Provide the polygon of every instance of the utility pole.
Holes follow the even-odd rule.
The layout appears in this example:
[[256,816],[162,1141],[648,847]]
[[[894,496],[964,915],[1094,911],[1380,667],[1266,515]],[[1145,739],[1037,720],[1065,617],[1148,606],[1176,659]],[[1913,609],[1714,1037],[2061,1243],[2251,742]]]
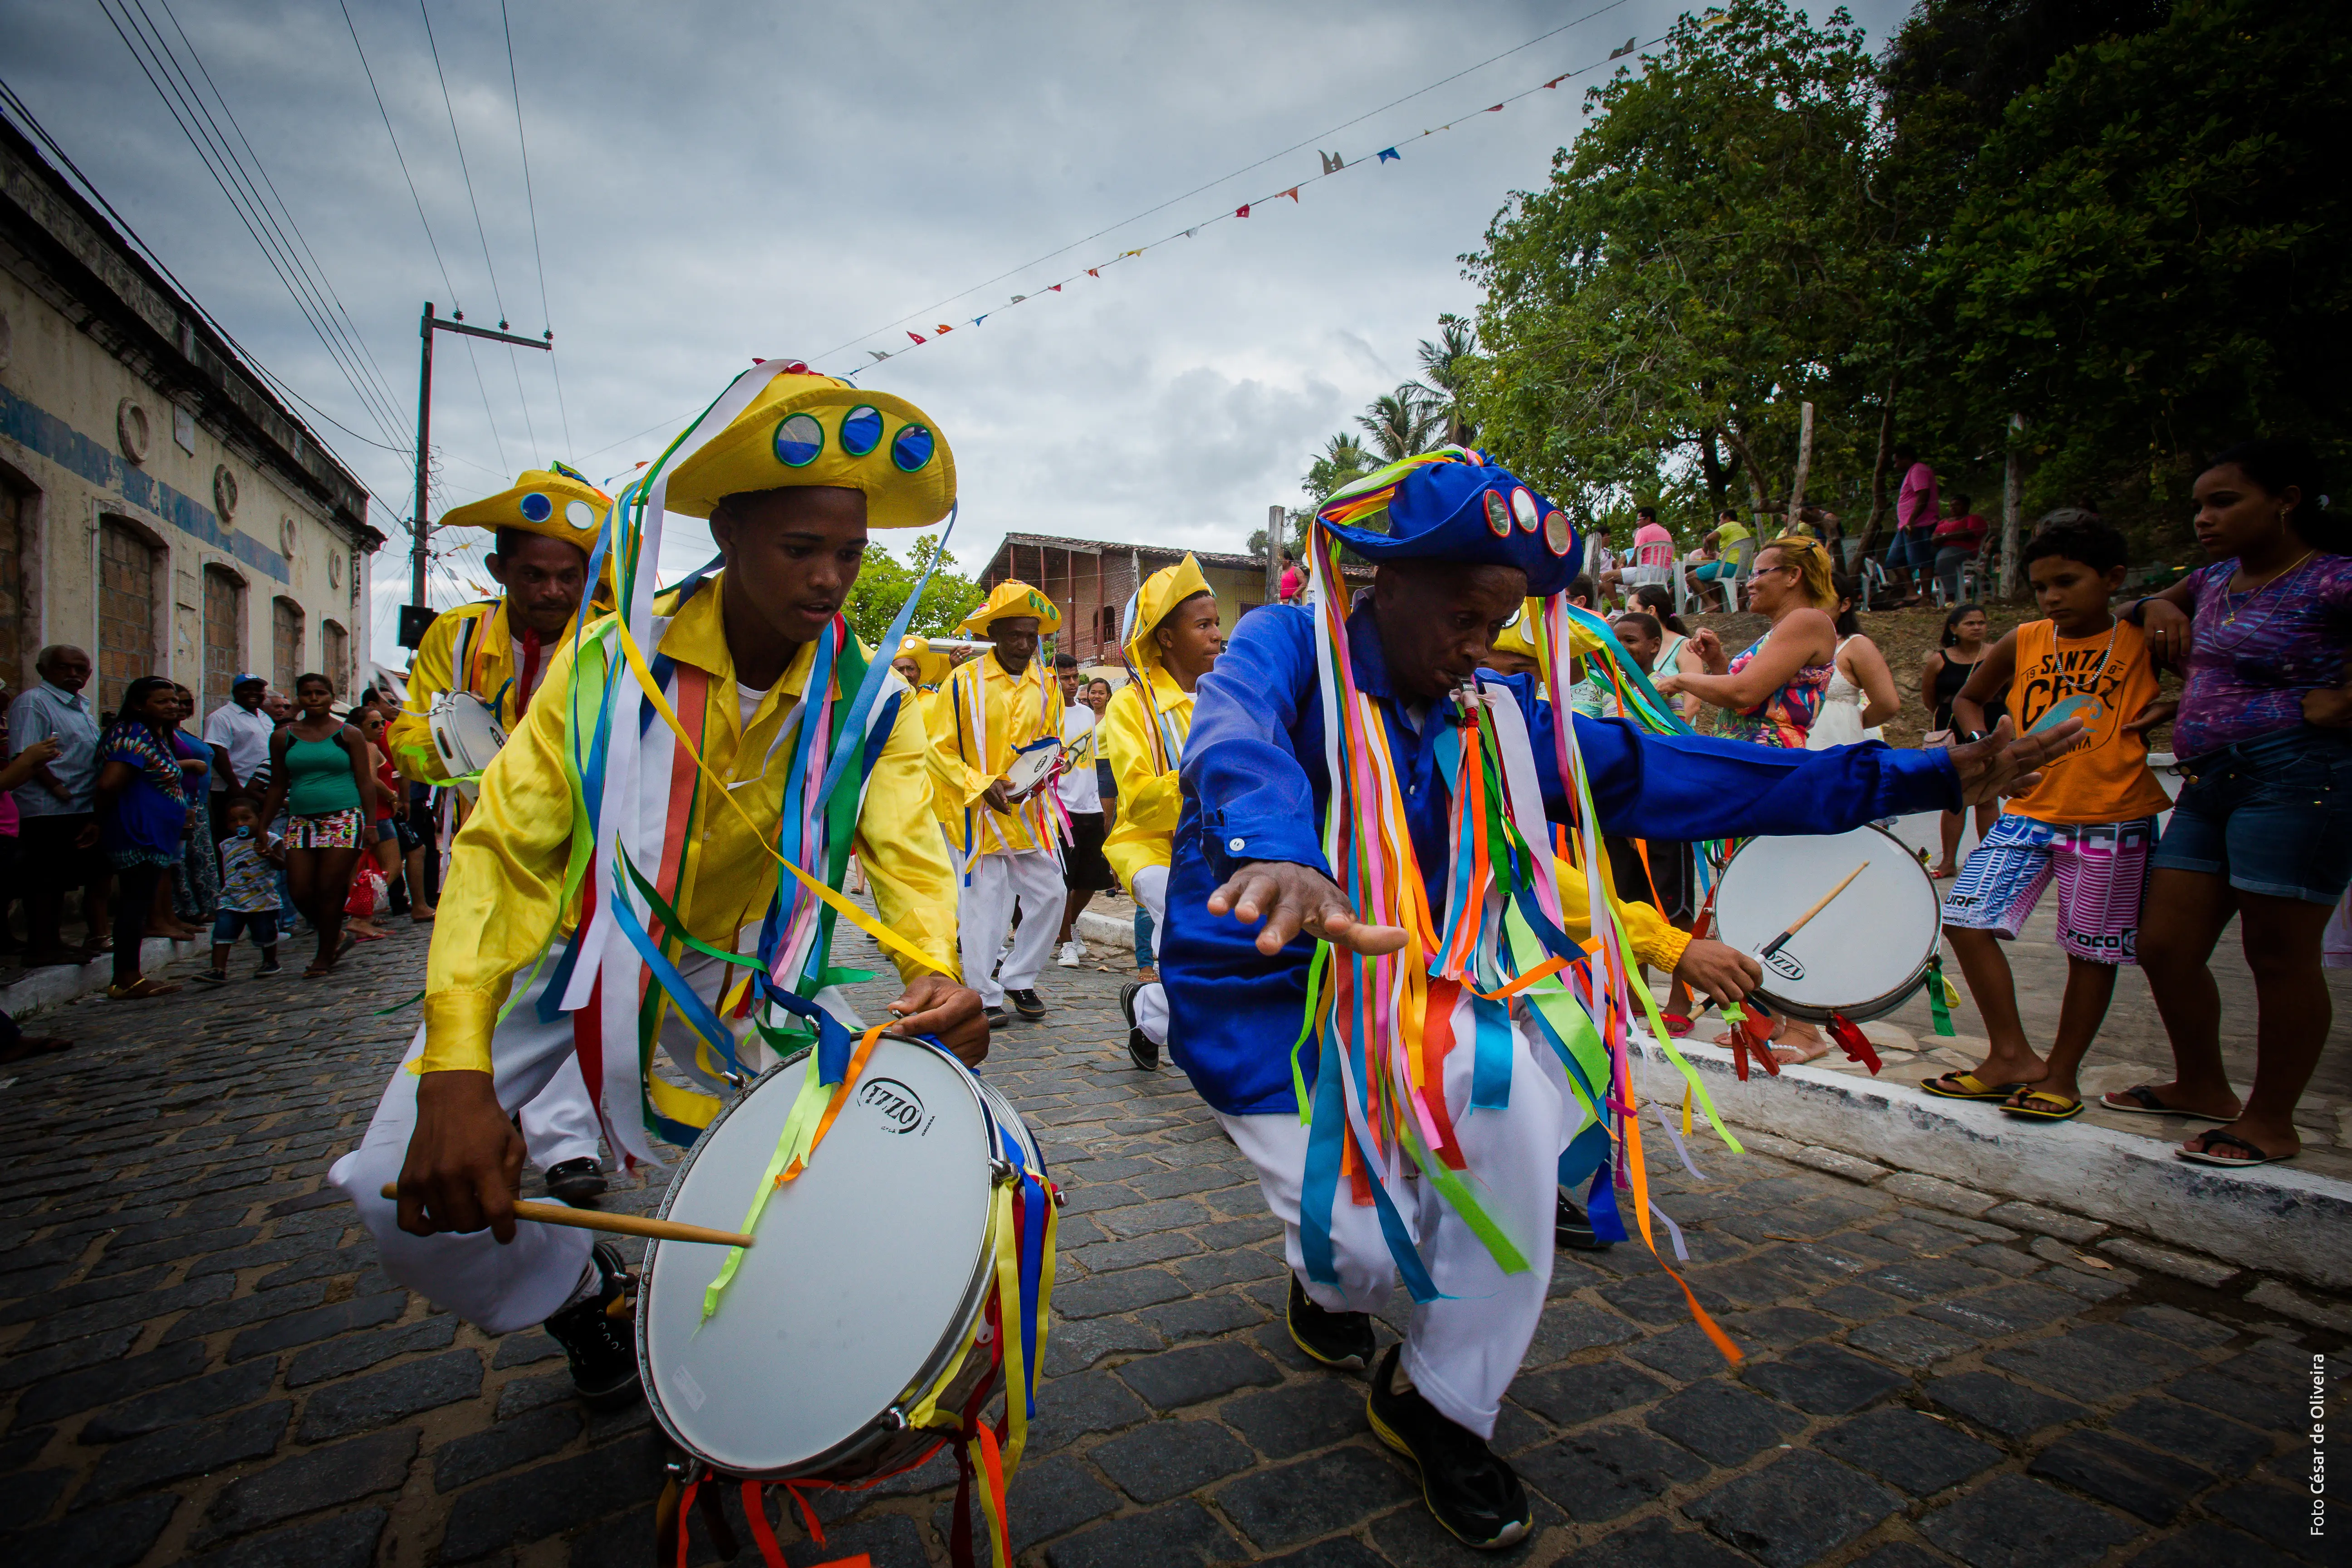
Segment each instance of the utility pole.
[[1280,553],[1286,541],[1286,510],[1280,504],[1271,504],[1267,521],[1264,601],[1267,604],[1278,603],[1279,597]]
[[425,301],[420,320],[421,357],[414,510],[412,518],[412,600],[402,611],[399,643],[415,649],[433,617],[427,605],[429,422],[435,331],[440,331],[552,353],[551,329],[539,340],[506,333],[504,320],[496,331],[464,323],[462,310],[448,319],[437,318],[434,302]]
[[2021,522],[2022,497],[2022,456],[2021,445],[2024,422],[2021,413],[2012,413],[2010,421],[2010,438],[2005,468],[2000,568],[1998,587],[2000,603],[2013,602],[2017,584],[2017,564]]

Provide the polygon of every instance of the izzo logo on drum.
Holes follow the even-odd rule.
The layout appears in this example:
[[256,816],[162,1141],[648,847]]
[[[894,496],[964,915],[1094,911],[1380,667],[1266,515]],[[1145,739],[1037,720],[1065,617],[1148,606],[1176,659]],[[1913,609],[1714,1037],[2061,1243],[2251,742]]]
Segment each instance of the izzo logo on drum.
[[1761,962],[1784,978],[1793,982],[1803,981],[1806,972],[1803,966],[1785,947],[1764,957]]
[[919,1096],[903,1082],[887,1077],[866,1079],[857,1092],[857,1103],[877,1110],[887,1131],[902,1135],[928,1131],[929,1121]]

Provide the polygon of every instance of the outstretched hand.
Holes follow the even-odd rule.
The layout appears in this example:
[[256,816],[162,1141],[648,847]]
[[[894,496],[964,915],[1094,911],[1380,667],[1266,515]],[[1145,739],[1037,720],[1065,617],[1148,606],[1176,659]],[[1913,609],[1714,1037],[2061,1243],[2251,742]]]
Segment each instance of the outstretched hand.
[[2041,781],[2037,769],[2043,763],[2056,760],[2074,749],[2084,727],[2082,719],[2072,719],[2019,739],[2012,720],[2005,714],[1991,732],[1977,742],[1948,748],[1948,754],[1958,779],[1966,806],[2028,792]]
[[1240,867],[1206,901],[1213,916],[1231,915],[1246,925],[1264,920],[1255,945],[1263,955],[1273,956],[1302,931],[1363,956],[1383,956],[1403,949],[1409,935],[1402,928],[1362,923],[1340,889],[1328,878],[1306,867],[1288,862],[1252,862]]

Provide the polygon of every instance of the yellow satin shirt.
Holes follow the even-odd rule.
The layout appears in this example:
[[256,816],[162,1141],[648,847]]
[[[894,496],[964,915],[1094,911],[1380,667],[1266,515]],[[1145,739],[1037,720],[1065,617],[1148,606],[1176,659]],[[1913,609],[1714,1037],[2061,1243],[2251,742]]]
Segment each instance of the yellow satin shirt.
[[[957,668],[927,705],[926,721],[931,727],[932,778],[938,818],[960,847],[969,839],[975,855],[1046,849],[1051,840],[1041,835],[1044,797],[1034,797],[1014,815],[993,811],[980,801],[988,787],[1010,770],[1016,750],[1045,736],[1059,737],[1064,703],[1047,658],[1038,657],[1017,679],[990,653]],[[979,683],[985,716],[985,750],[975,732],[974,682]]]
[[[578,909],[562,907],[562,889],[574,816],[573,797],[562,761],[569,743],[571,647],[567,639],[524,721],[486,772],[480,800],[454,844],[433,935],[426,977],[425,1070],[488,1069],[495,1019],[514,978],[577,921]],[[744,725],[721,619],[723,573],[686,604],[658,639],[659,654],[708,672],[700,754],[745,815],[711,798],[706,780],[687,833],[690,845],[674,903],[690,934],[714,946],[733,949],[742,931],[760,922],[782,873],[766,847],[775,842],[793,748],[778,742],[814,661],[815,645],[804,645]],[[890,676],[902,695],[896,719],[869,779],[854,844],[882,922],[953,975],[957,971],[956,879],[929,811],[929,748],[920,705]],[[898,966],[908,980],[929,972],[901,957]]]
[[[449,690],[466,691],[495,704],[501,728],[511,733],[517,723],[515,637],[504,596],[469,604],[441,613],[426,631],[416,651],[407,686],[407,700],[387,729],[386,750],[402,776],[418,782],[438,784],[448,775],[431,737],[429,716],[434,697]],[[545,688],[555,656],[572,638],[568,624],[564,633],[544,644],[532,694]],[[455,669],[461,632],[467,644],[464,670]]]
[[[1114,693],[1102,716],[1099,742],[1103,755],[1111,764],[1118,792],[1118,822],[1104,842],[1104,853],[1116,874],[1132,895],[1136,875],[1146,868],[1171,864],[1172,838],[1182,808],[1178,772],[1156,770],[1150,720],[1137,682],[1131,680]],[[1152,680],[1153,700],[1180,741],[1188,733],[1195,699],[1159,668],[1148,668],[1140,678]]]

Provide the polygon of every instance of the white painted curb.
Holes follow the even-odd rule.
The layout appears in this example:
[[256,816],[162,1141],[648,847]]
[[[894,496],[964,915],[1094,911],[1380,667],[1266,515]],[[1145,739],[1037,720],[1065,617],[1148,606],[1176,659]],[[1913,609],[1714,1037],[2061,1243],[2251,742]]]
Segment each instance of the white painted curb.
[[[89,963],[75,965],[54,965],[26,971],[16,982],[0,989],[0,1008],[18,1021],[94,992],[103,992],[112,978],[112,954],[103,954]],[[174,961],[209,953],[208,941],[177,942],[165,939],[145,939],[141,949],[142,973],[150,974]]]
[[[1678,1048],[1700,1076],[1725,1121],[1955,1183],[1977,1191],[2061,1208],[2249,1268],[2293,1278],[2334,1291],[2352,1290],[2352,1184],[2284,1165],[2228,1171],[2176,1159],[2169,1144],[2079,1121],[2019,1123],[1988,1104],[1935,1098],[1907,1084],[1798,1065],[1738,1082],[1727,1049],[1683,1041]],[[1663,1104],[1679,1104],[1683,1082],[1654,1041],[1640,1043],[1649,1065],[1643,1089]]]

